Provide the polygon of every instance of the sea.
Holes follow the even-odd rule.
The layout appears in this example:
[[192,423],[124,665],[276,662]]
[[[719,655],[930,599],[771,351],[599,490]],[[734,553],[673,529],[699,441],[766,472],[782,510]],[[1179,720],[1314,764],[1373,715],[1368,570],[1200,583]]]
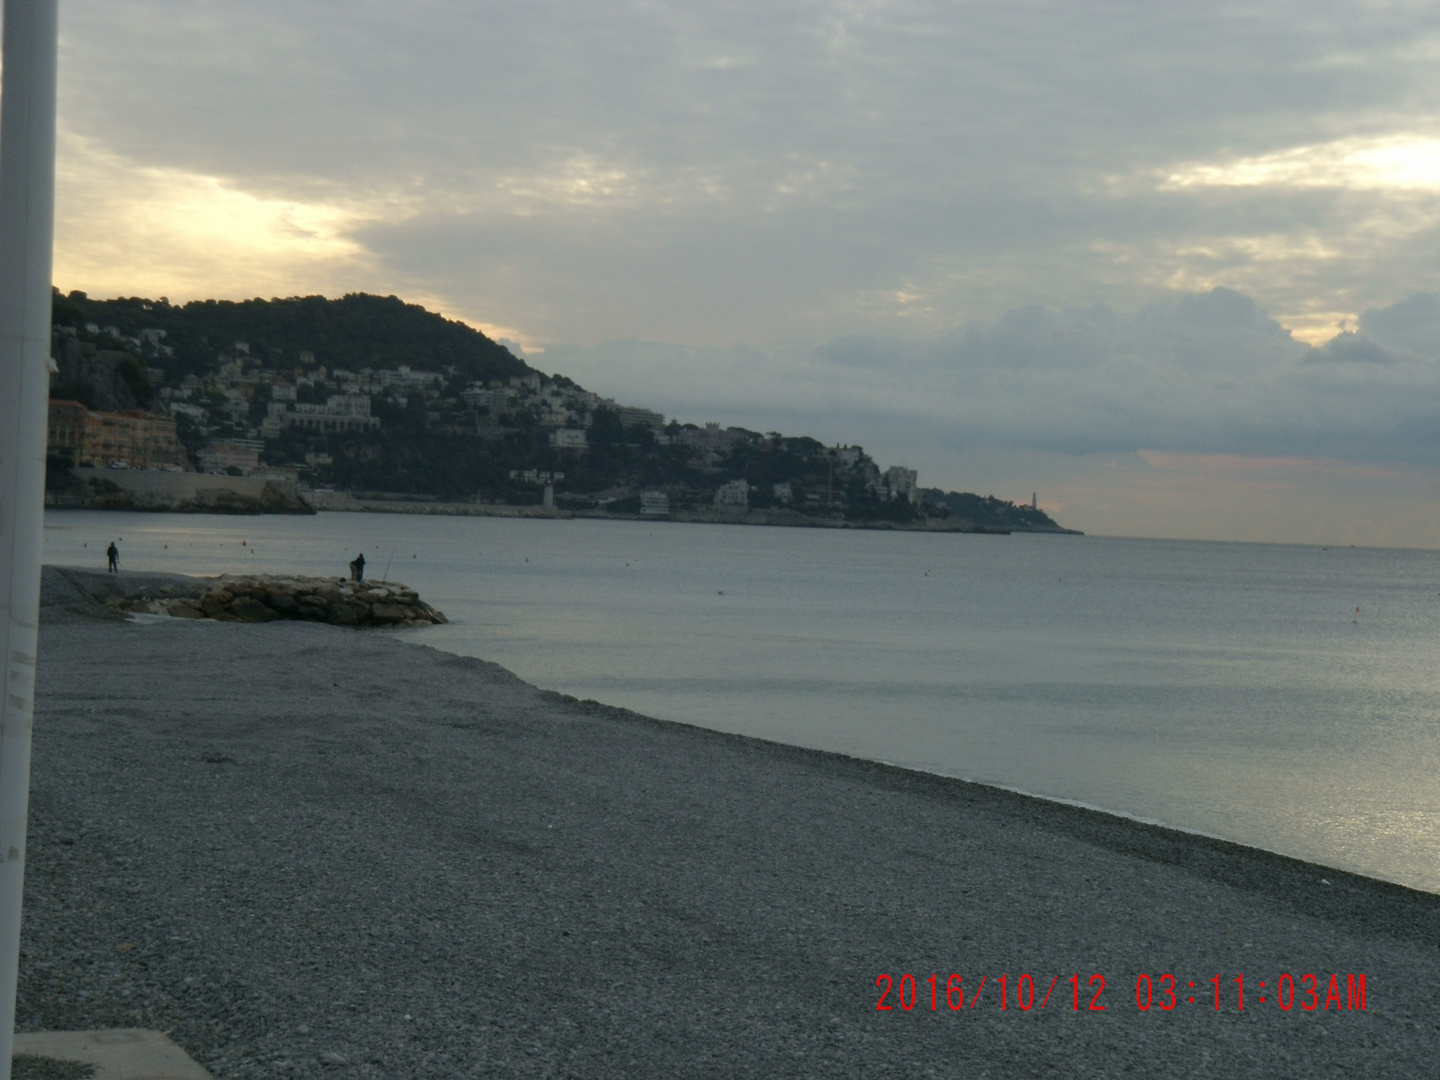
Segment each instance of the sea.
[[49,511],[45,523],[45,562],[103,568],[107,543],[118,541],[123,568],[209,575],[231,572],[343,575],[355,554],[365,553],[368,577],[404,581],[448,615],[449,626],[385,632],[439,649],[496,661],[537,685],[663,718],[972,780],[1214,836],[1440,893],[1440,552],[1019,534],[1005,536],[640,522],[325,512],[313,517],[238,517]]

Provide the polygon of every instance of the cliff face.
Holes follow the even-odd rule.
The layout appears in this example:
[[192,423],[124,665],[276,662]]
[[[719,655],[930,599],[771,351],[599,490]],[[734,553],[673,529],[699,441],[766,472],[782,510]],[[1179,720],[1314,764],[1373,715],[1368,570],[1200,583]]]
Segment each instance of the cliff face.
[[56,334],[52,338],[52,355],[58,369],[51,377],[51,397],[79,400],[89,408],[105,413],[150,408],[155,401],[154,390],[140,361],[130,352],[97,348],[94,344],[80,341],[73,337]]

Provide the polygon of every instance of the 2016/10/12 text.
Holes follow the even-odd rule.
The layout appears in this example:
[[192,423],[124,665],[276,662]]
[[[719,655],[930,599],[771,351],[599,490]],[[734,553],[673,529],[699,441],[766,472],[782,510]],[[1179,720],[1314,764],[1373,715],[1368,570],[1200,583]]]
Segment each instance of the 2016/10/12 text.
[[[1179,982],[1173,974],[1154,976],[1143,972],[1136,977],[1133,1002],[1138,1011],[1170,1012],[1181,1006],[1208,1006],[1213,1011],[1244,1011],[1248,1006],[1271,1005],[1283,1012],[1365,1011],[1366,1007],[1365,974],[1325,975],[1284,973],[1274,980],[1251,981],[1248,989],[1243,973],[1227,980],[1218,974],[1200,981]],[[939,1011],[943,1006],[954,1012],[976,1008],[990,985],[987,1003],[998,1000],[1000,1010],[1017,1009],[1022,1012],[1056,1006],[1074,1011],[1103,1012],[1117,1005],[1113,999],[1106,999],[1107,985],[1105,976],[1095,973],[1086,978],[1077,973],[1063,981],[1056,974],[1040,994],[1031,974],[982,976],[968,996],[963,977],[952,973],[942,986],[938,972],[919,980],[907,972],[896,980],[884,972],[875,978],[879,994],[876,1011]],[[1051,1003],[1058,984],[1062,985],[1060,996]]]

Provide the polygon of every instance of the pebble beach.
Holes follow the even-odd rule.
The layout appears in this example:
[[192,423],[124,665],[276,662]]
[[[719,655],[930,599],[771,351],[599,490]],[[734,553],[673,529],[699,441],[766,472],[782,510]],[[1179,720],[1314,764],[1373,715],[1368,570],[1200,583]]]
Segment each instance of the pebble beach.
[[[1440,1052],[1440,897],[1235,845],[947,778],[660,721],[534,688],[498,666],[425,647],[426,630],[354,629],[311,622],[189,619],[100,608],[48,567],[41,629],[18,1030],[148,1027],[166,1032],[218,1077],[671,1077],[1427,1075]],[[1317,1007],[1274,1002],[1277,980],[1317,975]],[[1365,1009],[1351,1008],[1346,976],[1364,974]],[[1156,1000],[1167,972],[1178,989],[1173,1010]],[[959,1009],[945,995],[951,974],[962,978]],[[1149,975],[1150,1008],[1136,1002],[1140,974]],[[1331,974],[1347,989],[1323,1008]],[[1223,986],[1222,1009],[1212,1008],[1212,976]]]

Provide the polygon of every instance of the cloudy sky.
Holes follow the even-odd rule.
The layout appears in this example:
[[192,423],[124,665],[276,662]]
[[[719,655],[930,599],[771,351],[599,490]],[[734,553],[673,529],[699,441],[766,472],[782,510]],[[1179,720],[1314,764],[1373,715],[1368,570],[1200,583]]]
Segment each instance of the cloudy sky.
[[102,296],[235,297],[378,291],[417,300],[515,343],[536,366],[667,414],[863,444],[883,462],[920,468],[922,483],[1028,499],[1031,491],[1067,525],[1114,534],[1440,547],[1440,6],[1379,0],[1218,3],[1088,0],[493,0],[245,0],[64,0],[56,284]]

